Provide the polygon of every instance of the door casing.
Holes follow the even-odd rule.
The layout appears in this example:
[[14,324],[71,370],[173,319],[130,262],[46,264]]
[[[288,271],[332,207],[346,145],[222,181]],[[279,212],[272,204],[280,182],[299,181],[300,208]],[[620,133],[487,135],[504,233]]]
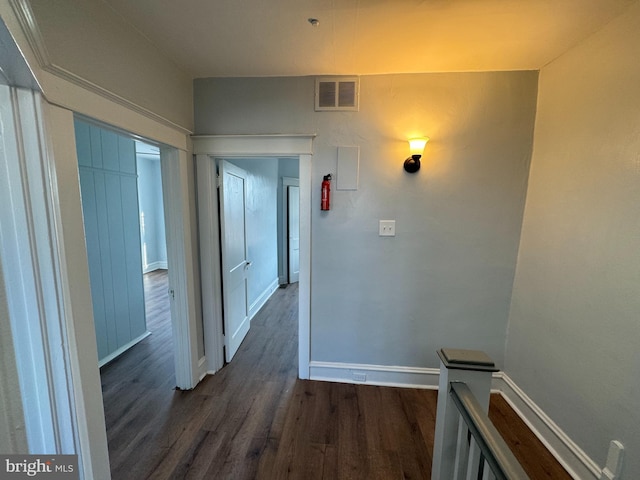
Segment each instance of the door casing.
[[196,158],[200,236],[201,261],[200,265],[203,296],[203,322],[208,373],[213,374],[224,365],[222,322],[222,283],[220,273],[220,247],[217,187],[218,183],[215,166],[215,158],[248,157],[297,157],[299,161],[300,207],[300,253],[298,362],[299,368],[298,376],[302,379],[309,379],[310,345],[310,325],[311,319],[310,300],[311,194],[311,169],[313,134],[294,134],[290,135],[209,135],[192,137],[194,154]]
[[[282,228],[281,235],[283,240],[288,243],[288,187],[292,185],[295,186],[299,186],[299,178],[287,177],[282,177],[282,203],[281,201]],[[282,252],[283,250],[283,261],[281,264],[282,272],[281,283],[289,283],[289,260],[288,245],[283,245]]]
[[291,234],[293,230],[299,231],[299,186],[289,185],[287,188],[287,228],[288,232],[287,239],[287,269],[288,283],[296,283],[299,279],[299,268],[297,268],[299,264],[299,234]]

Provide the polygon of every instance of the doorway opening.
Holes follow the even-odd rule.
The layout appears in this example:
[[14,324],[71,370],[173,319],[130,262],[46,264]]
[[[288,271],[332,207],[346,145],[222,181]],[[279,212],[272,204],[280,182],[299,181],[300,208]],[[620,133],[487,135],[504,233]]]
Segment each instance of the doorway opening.
[[282,185],[281,206],[280,210],[282,219],[280,223],[282,232],[280,237],[283,243],[281,250],[281,286],[291,284],[298,283],[300,272],[300,196],[299,177],[282,176]]
[[[167,270],[167,260],[159,148],[136,140],[131,136],[76,118],[75,127],[83,218],[85,230],[99,367],[103,367],[125,353],[151,334],[148,328],[145,300],[145,283],[143,274],[160,269]],[[164,302],[168,306],[168,298],[156,298]]]
[[131,135],[82,118],[76,118],[74,122],[82,207],[98,358],[109,450],[113,452],[121,444],[129,444],[136,432],[122,433],[123,425],[141,417],[149,406],[148,396],[157,396],[158,389],[172,393],[176,383],[174,331],[172,327],[172,308],[169,296],[169,276],[160,147],[135,138]]
[[299,240],[298,333],[298,376],[302,379],[309,379],[310,339],[310,267],[311,231],[311,166],[313,134],[279,134],[275,135],[207,135],[192,137],[194,152],[196,156],[199,234],[200,238],[200,266],[202,291],[210,293],[202,298],[204,336],[208,374],[214,374],[223,367],[225,358],[222,309],[223,295],[221,269],[221,240],[219,219],[220,213],[217,191],[218,179],[215,159],[254,158],[297,158],[299,171]]
[[[144,357],[146,362],[135,362],[139,371],[165,378],[170,378],[175,374],[172,370],[173,360],[173,349],[169,292],[169,281],[167,257],[165,219],[163,201],[162,178],[159,147],[136,139],[135,144],[140,236],[144,293],[146,329],[152,336],[145,340],[152,354]],[[148,361],[150,357],[160,357],[160,364]]]
[[230,362],[250,329],[251,321],[279,287],[283,288],[298,282],[299,272],[299,160],[295,158],[257,157],[216,158],[218,185],[220,242],[221,246],[221,279],[225,362]]
[[168,266],[167,260],[166,235],[164,216],[162,182],[160,158],[160,149],[156,146],[136,140],[135,147],[139,213],[140,235],[143,275],[158,270],[167,270]]

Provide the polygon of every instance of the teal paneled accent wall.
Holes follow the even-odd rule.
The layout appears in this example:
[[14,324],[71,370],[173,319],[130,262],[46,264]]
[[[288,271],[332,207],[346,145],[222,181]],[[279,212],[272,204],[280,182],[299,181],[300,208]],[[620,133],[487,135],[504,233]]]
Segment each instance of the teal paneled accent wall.
[[135,343],[147,332],[146,328],[138,211],[138,197],[135,147],[133,139],[76,119],[75,128],[83,212],[99,361],[103,363]]

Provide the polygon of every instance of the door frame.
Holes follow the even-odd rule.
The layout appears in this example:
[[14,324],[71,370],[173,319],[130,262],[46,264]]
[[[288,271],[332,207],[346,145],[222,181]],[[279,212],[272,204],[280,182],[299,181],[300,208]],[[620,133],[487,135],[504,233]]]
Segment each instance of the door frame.
[[287,177],[282,177],[282,228],[280,233],[283,240],[283,246],[282,250],[283,254],[283,262],[281,265],[285,280],[285,284],[289,284],[289,261],[288,238],[288,186],[300,186],[299,178]]
[[191,260],[193,256],[189,222],[189,199],[188,158],[187,152],[151,139],[137,135],[124,129],[75,112],[74,117],[84,122],[148,144],[159,148],[164,219],[165,225],[170,308],[173,342],[174,363],[176,387],[183,390],[193,389],[204,376],[201,366],[205,361],[197,356],[197,329],[196,298],[193,267]]
[[193,389],[205,375],[203,371],[204,357],[198,358],[197,298],[194,267],[192,260],[195,255],[192,247],[190,217],[189,179],[187,162],[190,155],[185,151],[166,145],[160,145],[161,171],[165,222],[171,320],[174,342],[174,362],[177,387],[184,390]]
[[217,187],[218,183],[215,165],[215,158],[252,157],[293,157],[299,159],[300,211],[300,254],[298,362],[300,379],[309,379],[310,345],[311,212],[311,161],[313,153],[312,144],[316,134],[292,134],[288,135],[205,135],[192,137],[193,149],[196,159],[198,199],[198,217],[200,229],[201,276],[204,337],[208,373],[214,374],[224,365],[222,323],[222,283],[220,273],[220,247]]
[[[50,215],[53,223],[49,238],[51,250],[54,257],[53,271],[60,284],[56,297],[65,315],[59,317],[56,327],[69,336],[64,346],[68,355],[66,368],[71,378],[67,383],[54,373],[47,373],[47,379],[55,389],[69,392],[76,431],[76,451],[84,478],[110,478],[110,470],[102,393],[97,358],[97,351],[82,212],[74,123],[74,112],[43,100],[43,113],[47,143],[43,148],[46,153],[42,167],[48,176],[51,190],[48,195],[46,204],[30,204],[29,215]],[[199,379],[195,359],[197,348],[195,286],[193,273],[187,168],[188,156],[185,150],[160,144],[169,269],[173,269],[175,298],[172,302],[172,324],[181,330],[175,331],[176,383],[184,381],[184,388],[193,388]],[[122,129],[114,128],[150,143],[159,143],[142,136],[138,137]],[[38,275],[48,271],[48,265],[39,265]],[[60,415],[59,405],[54,405],[55,415]],[[171,213],[166,209],[170,205],[175,210]],[[175,232],[170,240],[170,229]],[[40,333],[49,337],[44,329]],[[41,341],[38,348],[45,348]],[[91,118],[80,114],[83,119]]]

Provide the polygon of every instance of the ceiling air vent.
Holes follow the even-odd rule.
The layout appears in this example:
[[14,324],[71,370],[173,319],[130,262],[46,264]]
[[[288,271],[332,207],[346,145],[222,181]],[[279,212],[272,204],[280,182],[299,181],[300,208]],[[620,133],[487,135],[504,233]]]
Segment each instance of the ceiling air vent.
[[359,87],[359,77],[321,77],[316,79],[315,98],[315,111],[358,111]]

